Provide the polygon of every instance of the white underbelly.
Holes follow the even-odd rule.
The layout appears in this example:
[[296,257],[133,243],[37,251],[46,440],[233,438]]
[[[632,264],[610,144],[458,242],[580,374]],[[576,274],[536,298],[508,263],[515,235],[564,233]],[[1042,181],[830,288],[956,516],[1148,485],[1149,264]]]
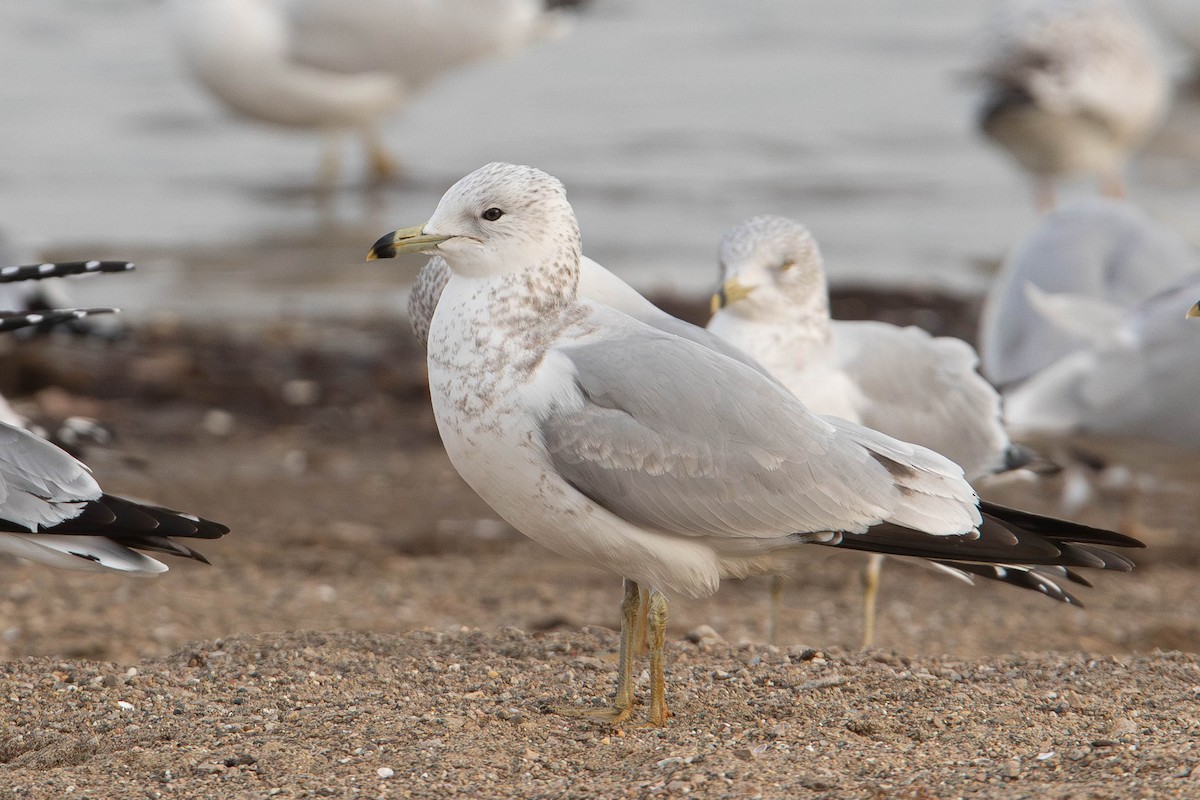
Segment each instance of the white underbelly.
[[[696,597],[710,595],[718,589],[722,574],[744,574],[741,558],[724,563],[718,553],[701,539],[646,530],[626,522],[580,493],[554,472],[539,435],[528,427],[528,417],[513,413],[500,413],[486,420],[463,420],[448,403],[434,401],[435,416],[446,451],[459,474],[507,523],[549,549],[564,556],[667,593]],[[437,397],[436,379],[431,369],[431,388]]]

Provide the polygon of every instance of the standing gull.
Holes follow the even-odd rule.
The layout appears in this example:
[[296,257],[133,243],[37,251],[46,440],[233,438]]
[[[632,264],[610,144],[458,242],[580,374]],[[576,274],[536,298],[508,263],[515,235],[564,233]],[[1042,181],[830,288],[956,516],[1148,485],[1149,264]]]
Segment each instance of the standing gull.
[[649,589],[651,692],[649,723],[666,724],[664,652],[668,594],[698,597],[715,593],[722,579],[774,572],[788,552],[809,543],[972,563],[1030,563],[1128,570],[1131,562],[1103,547],[1141,544],[1121,535],[980,503],[956,466],[936,453],[854,424],[812,415],[790,393],[752,367],[578,296],[581,244],[576,218],[559,181],[534,168],[492,163],[463,178],[446,192],[428,223],[382,236],[367,258],[406,252],[438,253],[453,271],[434,312],[428,336],[430,388],[437,425],[451,461],[468,484],[511,525],[554,551],[612,571],[625,579],[619,675],[615,705],[594,715],[619,724],[633,714],[632,650],[642,584]]
[[184,61],[195,78],[228,107],[244,116],[282,126],[317,130],[326,138],[320,176],[322,185],[331,185],[339,172],[338,139],[351,132],[363,139],[372,176],[384,179],[397,173],[396,163],[383,142],[380,125],[387,116],[413,100],[440,75],[480,60],[505,56],[548,36],[560,28],[559,13],[537,0],[250,0],[169,0],[169,7]]
[[1039,209],[1053,208],[1055,180],[1082,174],[1100,175],[1107,194],[1124,195],[1123,167],[1131,151],[1143,143],[1162,118],[1167,105],[1168,85],[1166,74],[1146,31],[1117,0],[1021,0],[1009,3],[992,19],[980,74],[985,87],[977,122],[984,133],[1007,151],[1035,179]]
[[[663,332],[682,337],[749,366],[767,377],[778,381],[766,368],[745,351],[710,331],[683,321],[664,312],[615,275],[588,257],[581,256],[577,296],[592,302],[608,306]],[[982,577],[1039,592],[1059,601],[1075,604],[1080,602],[1058,584],[1062,578],[1086,584],[1079,575],[1058,567],[1009,565],[1001,569],[979,564],[967,565],[919,561],[958,579],[972,582],[973,577]],[[414,335],[425,348],[433,315],[442,293],[452,274],[449,266],[441,256],[434,255],[420,270],[410,292],[407,310]],[[940,389],[954,395],[976,396],[979,416],[974,424],[988,428],[988,414],[995,402],[995,393],[989,386],[982,390],[974,385],[980,378],[951,372],[943,381]],[[906,343],[916,348],[919,363],[933,362],[940,349],[911,344],[935,340],[920,332],[919,336]],[[773,603],[769,637],[774,639],[781,588],[777,579],[773,584]],[[1004,458],[1007,466],[1014,466],[1029,457],[1019,447],[1007,449]],[[865,606],[866,620],[864,636],[869,643],[870,637],[872,604],[869,595]],[[391,255],[385,244],[374,252],[378,258]],[[878,584],[877,564],[866,580]],[[962,404],[943,401],[943,410]],[[960,348],[950,347],[950,353],[957,357]],[[834,323],[853,327],[859,323]],[[957,385],[960,380],[967,382],[967,387]],[[969,365],[966,370],[974,375]]]
[[[969,482],[1027,464],[1030,455],[1012,444],[1004,427],[999,394],[976,371],[978,357],[969,344],[951,337],[934,337],[916,326],[903,328],[883,322],[831,320],[824,264],[816,241],[803,225],[779,216],[758,216],[739,225],[722,237],[719,252],[721,286],[715,295],[708,330],[754,357],[813,413],[838,417],[935,450],[962,467]],[[876,596],[883,556],[873,556],[865,572],[863,646],[873,640]],[[772,587],[777,606],[781,585],[777,578]]]

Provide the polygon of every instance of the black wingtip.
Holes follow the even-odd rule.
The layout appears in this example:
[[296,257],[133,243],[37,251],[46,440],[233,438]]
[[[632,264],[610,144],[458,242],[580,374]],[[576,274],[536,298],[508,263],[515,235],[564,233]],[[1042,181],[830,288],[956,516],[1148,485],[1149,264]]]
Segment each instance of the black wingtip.
[[1145,548],[1147,544],[1137,539],[1117,532],[1012,508],[982,500],[979,507],[983,513],[1057,541],[1069,541],[1074,543],[1131,548]]

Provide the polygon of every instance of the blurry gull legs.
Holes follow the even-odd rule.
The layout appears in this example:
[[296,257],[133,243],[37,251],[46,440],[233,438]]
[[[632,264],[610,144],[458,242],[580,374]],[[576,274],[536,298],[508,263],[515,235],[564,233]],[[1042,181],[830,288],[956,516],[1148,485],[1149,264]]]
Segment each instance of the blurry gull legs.
[[[719,254],[721,284],[713,299],[713,314],[707,328],[755,358],[814,414],[836,416],[937,451],[961,466],[970,481],[1023,464],[1028,457],[1012,444],[1003,425],[999,395],[976,371],[977,355],[967,343],[948,337],[933,337],[921,329],[878,322],[831,320],[823,260],[816,241],[803,225],[782,217],[758,216],[741,224],[722,236]],[[865,571],[863,646],[872,643],[881,557],[874,556]],[[777,579],[771,593],[777,599],[781,590]]]
[[[580,230],[559,181],[531,167],[492,163],[463,178],[446,193],[426,225],[389,234],[377,242],[368,259],[413,251],[441,254],[453,273],[434,310],[428,341],[430,387],[437,424],[449,457],[466,482],[510,524],[558,553],[607,569],[627,580],[621,654],[627,655],[636,595],[642,585],[651,590],[651,725],[666,724],[664,657],[667,593],[695,597],[715,593],[722,578],[773,572],[784,553],[807,542],[977,564],[1034,563],[1127,570],[1132,564],[1103,545],[1139,546],[1129,537],[989,505],[981,510],[960,469],[935,453],[850,423],[814,417],[787,391],[752,367],[578,296]],[[632,714],[632,669],[625,657],[618,677],[617,706],[596,716],[620,723]]]
[[438,76],[476,61],[508,55],[558,30],[559,15],[536,0],[302,0],[284,3],[273,0],[168,0],[183,59],[196,79],[231,109],[247,117],[279,125],[320,131],[327,140],[319,179],[325,187],[333,184],[339,171],[338,139],[348,132],[362,137],[372,176],[385,179],[399,170],[383,142],[380,125],[387,116],[419,95]]
[[978,114],[979,127],[1036,178],[1038,206],[1044,210],[1054,206],[1054,181],[1077,174],[1099,174],[1106,194],[1124,195],[1122,171],[1130,152],[1147,138],[1164,115],[1169,91],[1165,71],[1147,33],[1117,0],[1023,0],[1009,3],[993,17],[988,28],[984,60],[978,71],[985,88]]
[[0,552],[65,569],[147,575],[168,571],[167,565],[138,551],[160,552],[208,563],[204,556],[171,537],[216,539],[229,532],[226,526],[191,515],[104,494],[85,465],[51,443],[14,426],[0,423],[0,530]]

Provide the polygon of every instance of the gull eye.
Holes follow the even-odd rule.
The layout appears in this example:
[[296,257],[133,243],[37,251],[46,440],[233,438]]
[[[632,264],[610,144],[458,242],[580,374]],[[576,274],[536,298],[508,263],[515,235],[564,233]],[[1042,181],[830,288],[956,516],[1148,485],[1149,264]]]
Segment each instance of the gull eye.
[[485,221],[497,221],[504,213],[500,208],[492,207],[484,211],[481,216]]
[[795,268],[797,264],[795,261],[789,261],[784,263],[779,267],[779,271],[784,272]]

